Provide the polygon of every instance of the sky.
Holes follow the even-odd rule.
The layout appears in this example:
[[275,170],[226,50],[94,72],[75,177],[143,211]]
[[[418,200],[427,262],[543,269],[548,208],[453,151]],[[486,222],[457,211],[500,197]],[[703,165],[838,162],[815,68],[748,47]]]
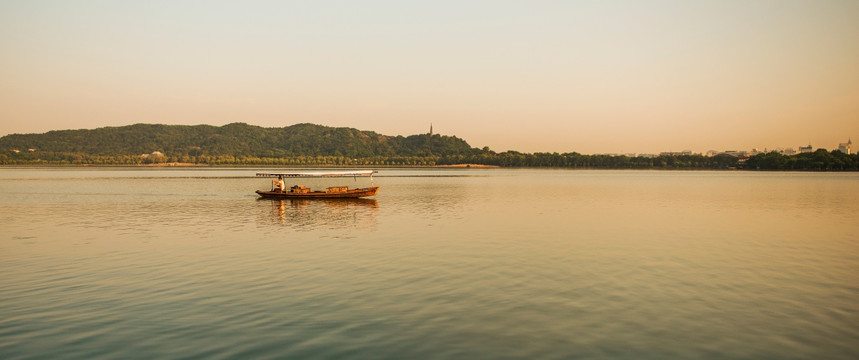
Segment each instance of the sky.
[[475,147],[527,152],[632,153],[790,148],[807,145],[831,150],[851,138],[859,139],[859,1],[851,0],[545,1],[217,1],[154,0],[142,1],[0,1],[0,135],[147,123],[219,126],[237,121],[270,128],[306,123],[374,131],[387,135],[410,135],[427,132],[432,123],[434,133],[457,136]]

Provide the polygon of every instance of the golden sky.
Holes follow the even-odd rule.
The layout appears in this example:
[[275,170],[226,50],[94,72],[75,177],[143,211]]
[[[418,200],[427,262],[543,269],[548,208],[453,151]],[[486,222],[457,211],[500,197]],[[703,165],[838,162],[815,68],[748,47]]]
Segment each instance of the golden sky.
[[529,152],[642,153],[788,147],[807,145],[832,149],[850,137],[859,138],[859,0],[690,1],[214,1],[0,1],[0,135],[145,123],[221,125],[237,121],[272,128],[305,122],[370,130],[389,135],[408,135],[426,132],[431,122],[436,133],[455,135],[478,147]]

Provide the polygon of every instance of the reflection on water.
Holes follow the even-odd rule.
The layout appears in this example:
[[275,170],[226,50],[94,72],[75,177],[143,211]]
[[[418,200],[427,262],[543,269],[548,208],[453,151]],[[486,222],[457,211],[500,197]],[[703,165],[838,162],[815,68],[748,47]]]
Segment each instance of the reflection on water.
[[401,182],[385,185],[386,211],[390,206],[392,213],[407,214],[419,219],[437,223],[460,216],[465,206],[473,196],[470,187],[466,185],[468,181],[478,181],[473,179],[455,178],[404,178]]
[[801,173],[512,170],[383,170],[381,194],[371,199],[261,200],[253,192],[261,183],[246,169],[176,170],[56,169],[0,169],[0,359],[42,358],[175,358],[566,359],[570,358],[687,359],[859,359],[859,222],[859,174]]
[[266,224],[274,224],[287,226],[297,230],[306,231],[322,229],[373,229],[376,225],[376,217],[379,206],[377,200],[373,199],[269,199],[259,198],[257,202],[260,210],[260,222]]

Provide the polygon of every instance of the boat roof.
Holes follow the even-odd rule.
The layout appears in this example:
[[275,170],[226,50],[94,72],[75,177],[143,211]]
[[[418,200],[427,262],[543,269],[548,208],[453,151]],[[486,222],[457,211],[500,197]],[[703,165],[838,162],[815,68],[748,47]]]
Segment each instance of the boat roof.
[[284,172],[262,173],[257,173],[256,176],[261,177],[276,177],[280,176],[285,177],[342,177],[371,176],[379,171],[373,170],[358,170],[356,171],[321,171],[299,172]]

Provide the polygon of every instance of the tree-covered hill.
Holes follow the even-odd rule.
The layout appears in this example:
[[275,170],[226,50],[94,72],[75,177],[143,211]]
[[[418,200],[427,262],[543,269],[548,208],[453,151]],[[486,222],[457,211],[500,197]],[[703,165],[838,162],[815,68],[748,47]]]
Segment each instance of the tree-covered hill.
[[466,155],[478,151],[463,140],[453,136],[432,135],[388,136],[369,131],[362,131],[351,128],[339,128],[308,124],[300,124],[279,128],[266,128],[240,123],[234,123],[219,127],[204,125],[189,126],[173,125],[141,124],[118,127],[107,127],[89,130],[61,130],[38,134],[12,134],[0,138],[0,150],[16,149],[22,152],[32,148],[38,152],[80,154],[102,156],[134,156],[159,152],[171,157],[230,156],[238,157],[279,158],[301,156],[329,156],[353,158],[362,158],[378,156],[401,156]]
[[190,126],[145,124],[84,130],[63,130],[37,134],[13,134],[0,138],[0,165],[33,164],[122,165],[186,163],[218,165],[335,166],[410,166],[476,164],[506,167],[542,167],[596,169],[714,169],[837,171],[859,171],[859,155],[824,150],[791,156],[772,153],[755,155],[744,162],[731,155],[704,156],[700,155],[662,155],[655,157],[635,157],[570,153],[522,153],[515,151],[495,152],[486,147],[482,149],[473,148],[465,141],[454,136],[429,135],[391,136],[344,127],[335,128],[311,124],[300,124],[279,128],[266,128],[240,123],[234,123],[219,127],[207,125]]

